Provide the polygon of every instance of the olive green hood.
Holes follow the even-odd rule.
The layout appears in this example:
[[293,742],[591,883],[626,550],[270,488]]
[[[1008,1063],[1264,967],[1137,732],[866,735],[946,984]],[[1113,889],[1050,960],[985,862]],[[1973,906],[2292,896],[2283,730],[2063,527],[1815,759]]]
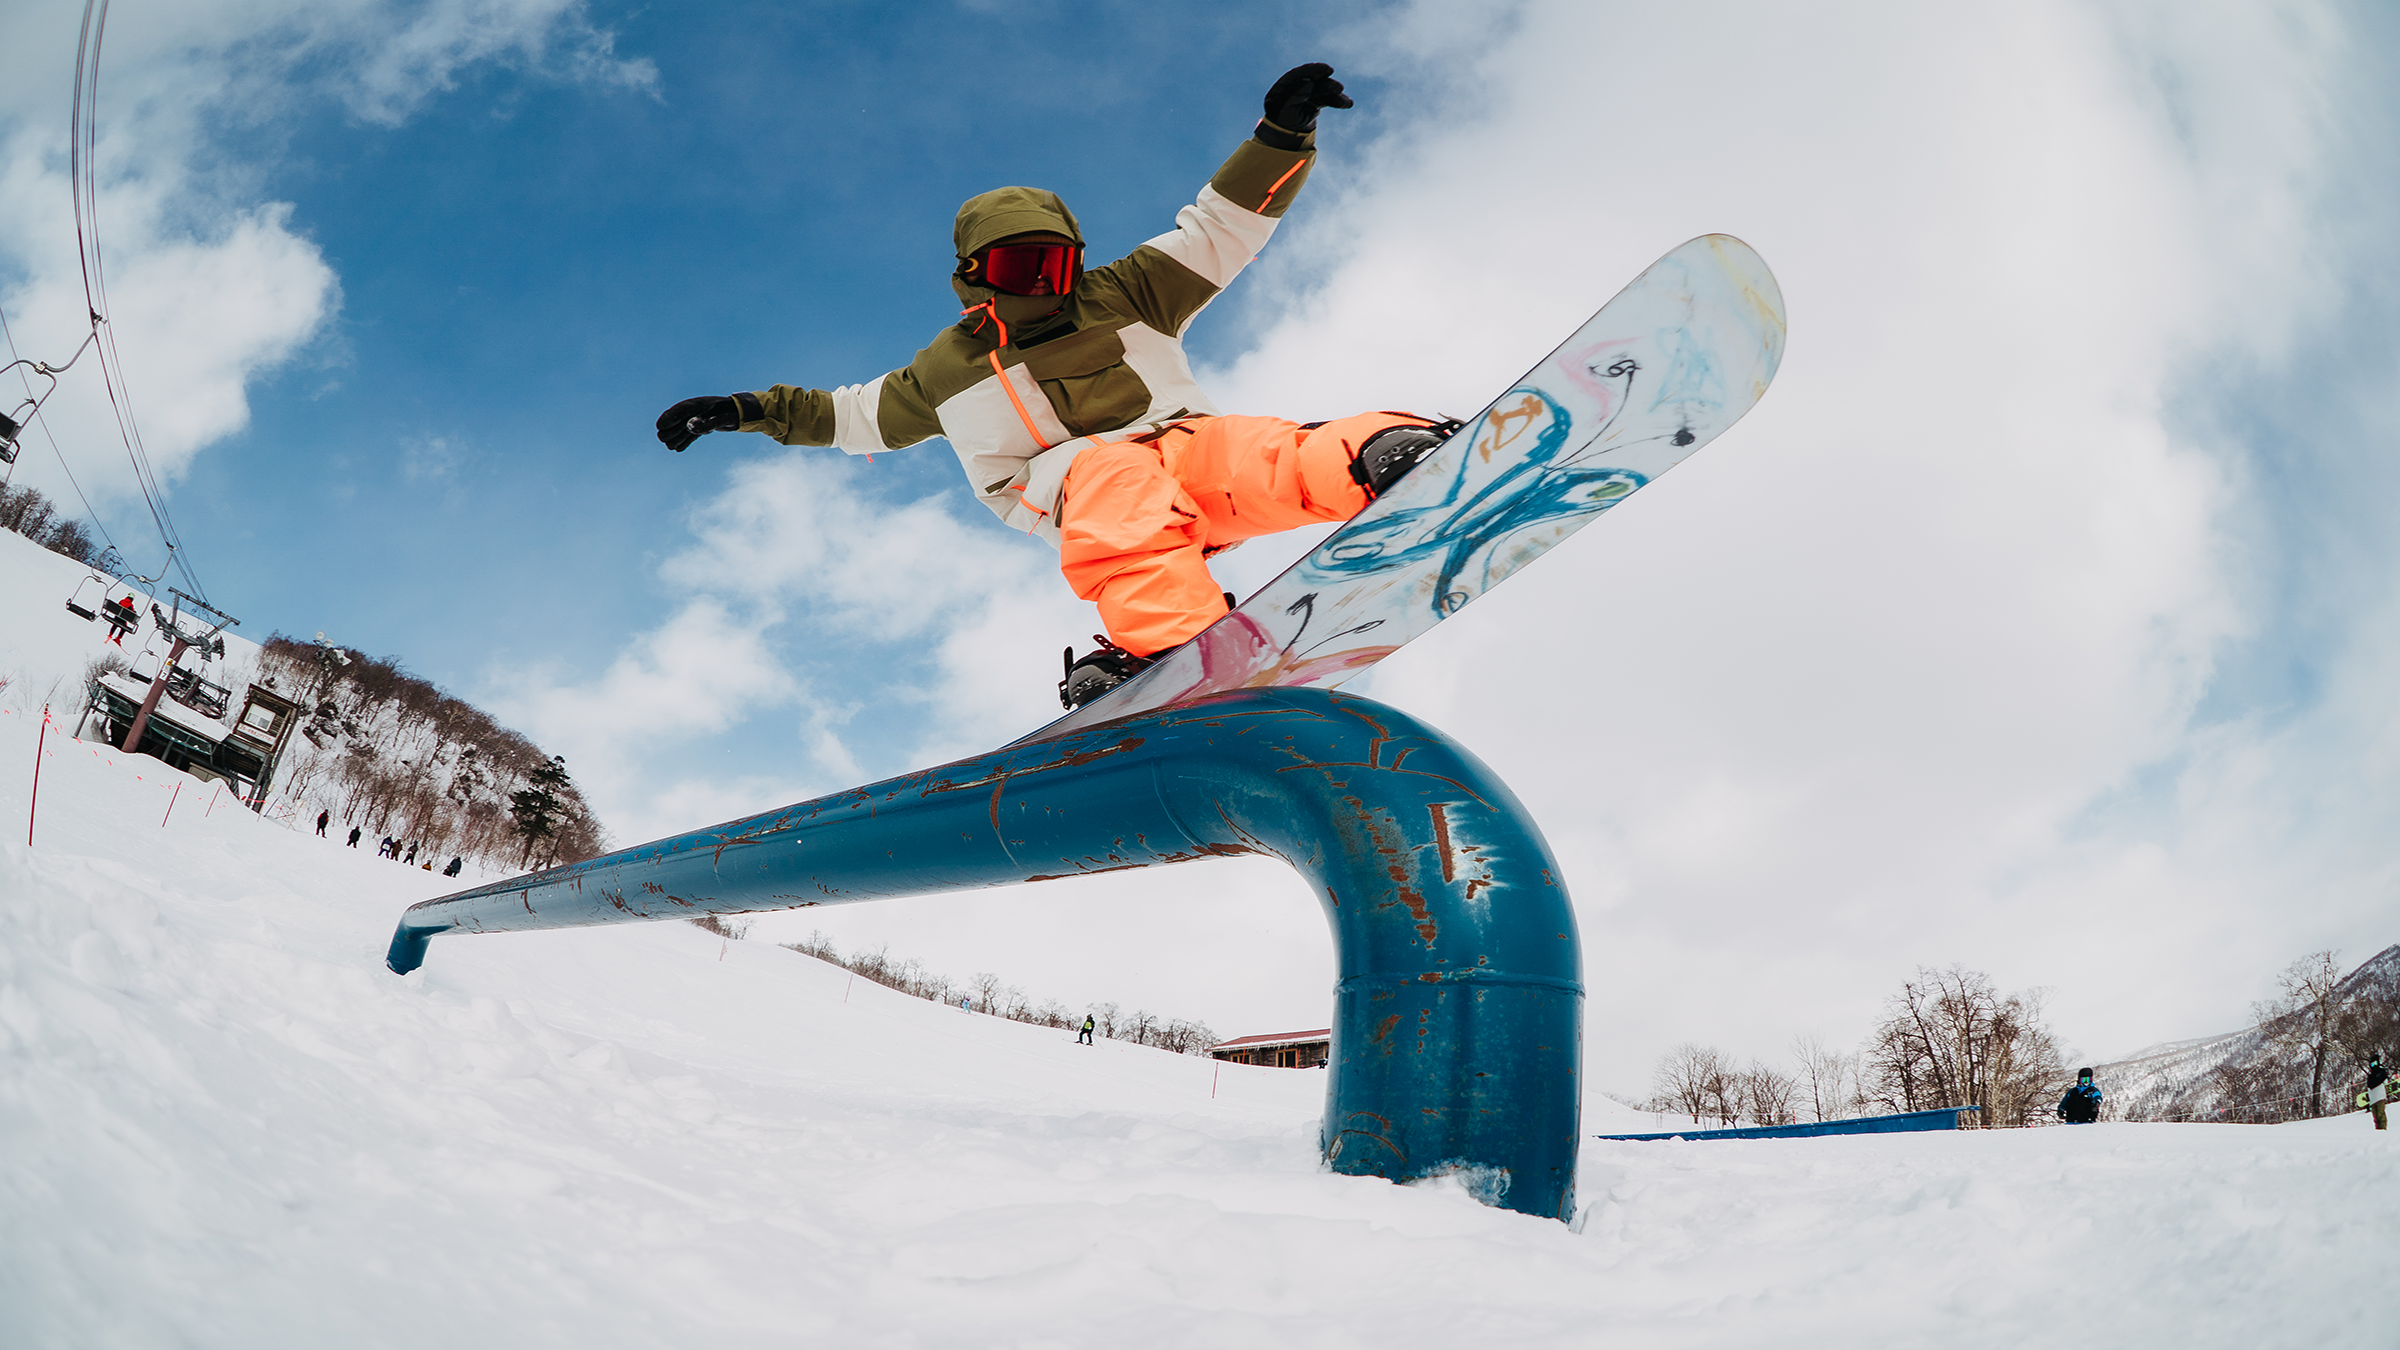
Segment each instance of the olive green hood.
[[957,256],[962,259],[996,240],[1018,234],[1041,232],[1062,233],[1080,245],[1085,242],[1073,215],[1057,195],[1047,190],[1023,187],[1005,187],[977,195],[961,205],[954,224],[954,240]]
[[[1081,247],[1085,241],[1070,210],[1056,194],[1038,188],[1006,187],[982,193],[961,205],[954,226],[954,246],[961,261],[992,242],[1018,234],[1045,232],[1065,235]],[[1000,296],[990,288],[971,283],[953,273],[953,289],[964,305],[973,307],[998,298],[1002,306],[1002,320],[1014,326],[1030,322],[1043,326],[1063,308],[1064,300],[1044,306],[1047,298]],[[1079,259],[1075,272],[1079,280],[1083,270]]]

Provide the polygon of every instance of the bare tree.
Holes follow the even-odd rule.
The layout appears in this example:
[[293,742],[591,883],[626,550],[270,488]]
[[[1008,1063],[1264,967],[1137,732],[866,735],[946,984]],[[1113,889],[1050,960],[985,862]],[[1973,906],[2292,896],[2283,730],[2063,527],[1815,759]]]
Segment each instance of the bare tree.
[[2045,1117],[2049,1097],[2063,1085],[2066,1070],[2054,1037],[2042,1020],[2040,991],[2000,995],[1987,975],[1954,966],[1940,972],[1922,968],[1887,1003],[1887,1012],[1862,1053],[1861,1096],[1890,1111],[1908,1111],[1971,1106],[1979,1109],[1963,1122],[1971,1128],[2017,1127]]
[[1855,1110],[1858,1061],[1856,1056],[1826,1047],[1814,1034],[1795,1038],[1793,1052],[1800,1065],[1800,1082],[1812,1120],[1820,1122],[1844,1117]]
[[1003,988],[1003,982],[998,975],[990,972],[978,972],[969,979],[967,987],[971,992],[980,1011],[990,1013],[995,1012],[995,1005]]
[[1754,1060],[1736,1077],[1738,1099],[1742,1112],[1754,1126],[1777,1126],[1795,1123],[1796,1117],[1792,1109],[1798,1086],[1797,1079],[1760,1061]]
[[1674,1047],[1661,1060],[1654,1074],[1654,1106],[1663,1111],[1688,1115],[1693,1124],[1700,1123],[1704,1114],[1722,1115],[1725,1071],[1722,1054],[1712,1047],[1687,1042]]
[[2308,1099],[2306,1117],[2326,1115],[2325,1087],[2329,1066],[2339,1050],[2338,1030],[2342,1022],[2343,1002],[2339,996],[2343,973],[2332,949],[2303,955],[2276,976],[2277,994],[2254,1005],[2254,1016],[2268,1041],[2305,1068]]

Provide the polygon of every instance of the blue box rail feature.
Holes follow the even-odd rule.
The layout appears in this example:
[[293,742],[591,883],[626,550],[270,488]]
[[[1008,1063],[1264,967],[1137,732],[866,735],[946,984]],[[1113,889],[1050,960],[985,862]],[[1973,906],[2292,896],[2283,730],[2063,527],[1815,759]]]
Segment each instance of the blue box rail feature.
[[1973,1105],[1860,1118],[1788,1125],[1594,1136],[1599,1139],[1616,1141],[1699,1140],[1790,1138],[1838,1135],[1956,1130],[1961,1112],[1981,1110]]
[[733,914],[1011,885],[1249,853],[1282,858],[1309,882],[1332,929],[1337,963],[1329,1082],[1320,1145],[1332,1171],[1400,1180],[1455,1174],[1488,1204],[1562,1220],[1572,1214],[1579,1122],[1583,982],[1576,922],[1552,852],[1520,803],[1488,767],[1432,727],[1370,699],[1319,689],[1243,690],[1092,726],[416,905],[401,915],[386,963],[400,975],[419,967],[431,937]]

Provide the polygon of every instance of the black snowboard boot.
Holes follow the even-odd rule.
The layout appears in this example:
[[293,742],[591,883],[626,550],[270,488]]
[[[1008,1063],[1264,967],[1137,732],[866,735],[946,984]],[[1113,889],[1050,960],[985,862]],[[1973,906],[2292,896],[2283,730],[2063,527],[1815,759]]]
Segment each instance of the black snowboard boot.
[[1061,705],[1071,710],[1102,696],[1153,664],[1153,659],[1136,656],[1116,646],[1101,635],[1094,635],[1094,641],[1100,644],[1096,650],[1077,659],[1071,646],[1063,651],[1064,677],[1058,686]]
[[1361,446],[1349,467],[1350,476],[1366,490],[1371,501],[1380,497],[1397,481],[1436,450],[1463,425],[1454,419],[1428,427],[1393,427],[1378,433]]

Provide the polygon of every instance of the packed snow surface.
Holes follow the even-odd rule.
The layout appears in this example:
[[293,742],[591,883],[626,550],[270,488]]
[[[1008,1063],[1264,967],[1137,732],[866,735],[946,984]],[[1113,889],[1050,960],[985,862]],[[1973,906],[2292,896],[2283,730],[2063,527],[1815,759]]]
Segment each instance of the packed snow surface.
[[[723,940],[683,923],[435,940],[426,968],[403,980],[380,964],[399,910],[446,888],[441,879],[251,815],[161,763],[46,733],[32,847],[24,842],[40,717],[0,712],[0,1061],[0,1347],[682,1347],[2021,1346],[2065,1335],[2092,1345],[2388,1344],[2400,1133],[2374,1135],[2362,1115],[2282,1127],[2132,1125],[1757,1142],[1586,1143],[1575,1226],[1483,1207],[1451,1184],[1404,1187],[1321,1172],[1315,1142],[1321,1073],[1224,1065],[972,1015],[903,997],[781,948]],[[1586,1127],[1636,1129],[1652,1123],[1592,1095]]]

